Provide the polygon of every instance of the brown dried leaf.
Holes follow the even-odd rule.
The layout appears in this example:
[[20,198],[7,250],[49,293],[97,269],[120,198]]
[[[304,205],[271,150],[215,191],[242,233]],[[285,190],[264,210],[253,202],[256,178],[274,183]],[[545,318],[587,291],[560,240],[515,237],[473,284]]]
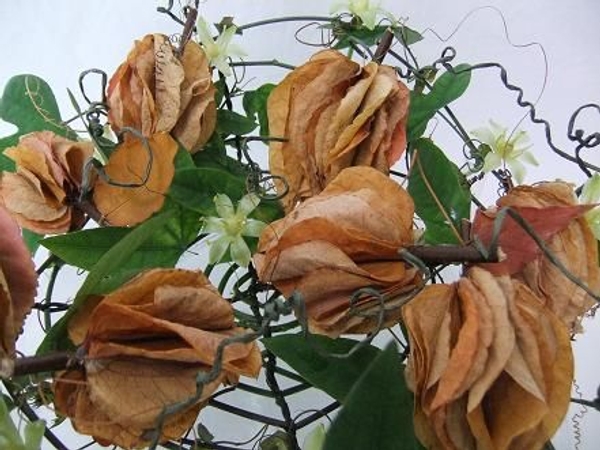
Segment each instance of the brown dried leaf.
[[499,450],[541,448],[553,435],[563,419],[568,407],[573,373],[572,356],[567,329],[533,292],[522,283],[506,277],[497,278],[482,269],[475,268],[457,283],[458,290],[452,285],[435,285],[427,287],[403,308],[404,321],[408,331],[411,350],[406,371],[408,385],[415,393],[415,429],[420,440],[427,448],[444,449],[482,449]]
[[[179,401],[184,400],[195,394],[195,378],[199,368],[184,366],[177,367],[172,365],[164,368],[160,361],[117,361],[109,363],[94,362],[87,364],[87,372],[71,371],[62,374],[54,381],[55,403],[57,411],[71,418],[74,427],[79,433],[91,435],[102,445],[116,445],[128,449],[147,447],[150,443],[147,432],[156,427],[156,418],[163,408]],[[194,423],[202,403],[198,403],[179,413],[167,417],[161,430],[159,443],[180,438]],[[203,394],[208,395],[214,391],[219,383],[215,382],[204,387]]]
[[[275,284],[284,295],[290,295],[295,289],[303,295],[312,329],[335,337],[343,332],[358,332],[376,326],[378,311],[381,307],[376,297],[367,295],[350,309],[350,297],[356,290],[366,287],[377,289],[384,295],[387,311],[384,323],[388,324],[398,319],[400,312],[394,305],[420,281],[415,270],[398,261],[393,261],[399,248],[412,243],[412,220],[414,207],[409,195],[396,183],[374,169],[366,167],[355,167],[346,169],[318,195],[306,201],[286,217],[273,223],[262,233],[254,260],[260,278]],[[370,318],[357,315],[359,310],[369,314]]]
[[[110,157],[105,167],[105,172],[111,181],[106,181],[101,178],[96,182],[93,198],[96,206],[108,223],[115,226],[129,226],[142,222],[160,209],[164,202],[166,193],[174,176],[174,158],[178,147],[176,141],[166,133],[159,133],[148,139],[148,145],[152,155],[151,160],[142,140],[129,139],[120,145]],[[141,184],[148,169],[150,174],[145,184],[135,187],[114,186],[114,182],[122,184]]]
[[[83,433],[91,434],[107,445],[116,444],[128,448],[138,448],[148,443],[148,431],[156,426],[156,421],[164,407],[188,400],[196,395],[198,372],[211,372],[218,349],[225,339],[243,334],[245,330],[234,327],[233,311],[230,303],[223,299],[202,273],[178,269],[154,269],[142,273],[112,293],[102,298],[95,307],[80,310],[70,325],[70,334],[77,338],[85,332],[84,347],[86,351],[85,375],[73,370],[60,375],[54,383],[57,409],[72,419],[76,429]],[[239,375],[257,376],[261,365],[261,355],[255,342],[245,344],[238,343],[226,346],[222,359],[222,369],[214,380],[204,385],[201,396],[187,408],[169,416],[162,431],[161,440],[177,439],[192,425],[203,402],[224,382],[235,382]],[[74,380],[79,380],[76,388],[71,385]],[[92,306],[98,300],[92,297]]]
[[201,149],[213,132],[216,124],[216,107],[214,99],[215,90],[213,85],[207,58],[200,46],[196,42],[188,41],[181,56],[177,57],[168,37],[161,34],[151,34],[136,42],[126,61],[120,66],[110,80],[107,92],[107,101],[109,105],[109,120],[116,132],[125,127],[135,128],[148,138],[157,133],[170,132],[189,152],[195,152]]
[[11,360],[15,357],[15,341],[20,333],[26,317],[29,313],[34,303],[37,289],[37,276],[31,256],[24,243],[18,226],[5,209],[0,207],[0,333],[0,376],[5,377],[11,376],[12,368]]
[[[286,211],[291,211],[296,204],[319,193],[342,169],[354,165],[370,165],[385,173],[400,156],[407,142],[402,142],[408,105],[408,89],[398,80],[393,68],[369,63],[363,68],[335,50],[325,50],[314,55],[308,62],[291,72],[274,90],[269,98],[268,107],[270,130],[273,135],[287,138],[287,142],[271,142],[270,147],[270,173],[284,177],[289,187],[289,193],[283,200]],[[280,182],[277,189],[282,192],[284,185]]]
[[0,201],[8,210],[21,226],[41,234],[51,234],[65,232],[76,222],[77,217],[69,204],[69,200],[77,196],[81,187],[83,166],[93,152],[92,143],[71,141],[47,131],[30,133],[21,137],[18,146],[6,149],[5,154],[16,163],[16,173],[5,172],[1,175],[0,188]]
[[[513,189],[498,201],[500,207],[509,206],[514,208],[525,217],[544,240],[552,255],[562,263],[571,274],[579,279],[594,292],[600,292],[600,268],[598,264],[598,248],[594,237],[583,215],[590,206],[577,205],[572,185],[562,182],[549,182],[531,186],[520,186]],[[510,272],[518,278],[522,278],[533,292],[544,300],[549,308],[574,332],[581,331],[579,323],[583,315],[597,303],[584,290],[569,280],[540,250],[530,237],[518,238],[524,234],[522,230],[506,228],[504,240],[501,235],[500,245],[507,257],[506,263],[513,267]],[[523,259],[524,248],[528,256]],[[518,259],[518,264],[510,263]]]

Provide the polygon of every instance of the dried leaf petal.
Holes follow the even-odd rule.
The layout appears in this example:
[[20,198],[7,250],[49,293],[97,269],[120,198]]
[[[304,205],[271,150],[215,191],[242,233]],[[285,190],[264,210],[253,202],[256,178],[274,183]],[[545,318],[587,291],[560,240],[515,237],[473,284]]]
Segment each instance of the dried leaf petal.
[[[134,139],[129,139],[122,143],[110,157],[105,169],[106,174],[111,179],[107,182],[101,178],[97,181],[94,191],[94,202],[108,223],[115,226],[125,226],[134,225],[143,221],[159,210],[163,205],[166,193],[174,176],[174,158],[177,151],[177,143],[167,133],[159,133],[148,139],[148,145],[152,155],[151,160],[142,140]],[[136,187],[127,187],[115,185],[115,183],[135,185],[141,184],[148,170],[149,174],[146,184]]]
[[[370,165],[387,174],[388,169],[401,155],[405,146],[405,123],[408,107],[408,90],[398,79],[393,68],[369,63],[364,68],[337,52],[330,49],[316,54],[305,64],[292,71],[273,91],[269,98],[268,107],[270,130],[273,135],[287,138],[287,142],[274,142],[270,144],[270,169],[273,174],[284,177],[289,187],[289,193],[283,199],[285,210],[290,212],[296,204],[319,193],[344,168],[354,165]],[[285,188],[280,182],[277,187],[280,192]]]
[[5,362],[15,357],[15,341],[20,333],[26,317],[34,304],[37,288],[37,276],[31,256],[23,241],[19,227],[4,208],[0,207],[0,332],[0,363],[2,367],[1,376],[10,376],[9,370],[12,365]]
[[93,150],[91,143],[70,141],[47,131],[31,133],[20,138],[18,146],[7,149],[4,154],[16,162],[16,173],[5,172],[1,175],[0,188],[0,201],[8,210],[21,226],[41,234],[51,234],[65,232],[80,218],[74,212],[69,204],[69,200],[77,197],[81,188],[83,165],[92,156]]
[[[101,299],[90,313],[91,308],[79,313],[71,324],[71,334],[78,338],[85,329],[84,347],[86,351],[85,375],[73,370],[60,375],[54,383],[57,409],[71,418],[76,429],[83,433],[91,434],[107,445],[115,444],[128,448],[137,448],[147,444],[149,439],[147,432],[156,426],[156,420],[166,406],[186,401],[196,396],[198,372],[211,372],[217,354],[224,340],[244,334],[244,330],[234,327],[233,311],[230,303],[223,299],[202,273],[178,269],[154,269],[142,273],[115,291]],[[201,396],[186,408],[168,416],[160,440],[177,439],[192,425],[203,402],[224,382],[236,382],[239,375],[257,376],[261,365],[260,352],[256,343],[227,345],[220,360],[221,368],[216,378],[203,386]],[[70,386],[71,380],[81,380],[76,387]],[[92,298],[92,305],[98,300]]]
[[193,153],[199,151],[213,133],[216,123],[215,89],[213,85],[207,58],[202,49],[195,41],[189,41],[185,46],[181,57],[176,56],[174,49],[167,36],[160,34],[151,34],[136,42],[126,61],[120,66],[110,80],[107,92],[107,101],[109,105],[109,120],[114,129],[118,131],[125,127],[135,128],[148,138],[157,133],[169,132],[189,151]]
[[400,247],[408,245],[412,242],[412,220],[414,209],[410,196],[397,184],[376,170],[368,167],[355,167],[346,169],[318,195],[304,202],[291,214],[265,228],[260,238],[257,254],[253,257],[261,280],[273,282],[284,295],[289,295],[295,290],[302,294],[308,313],[310,326],[314,331],[334,336],[344,332],[364,332],[377,325],[378,312],[382,306],[376,296],[366,295],[351,307],[350,298],[360,288],[368,287],[380,290],[387,306],[383,324],[390,324],[399,318],[399,304],[404,295],[420,281],[415,270],[398,261],[392,261]]
[[[600,292],[600,268],[598,264],[598,251],[593,234],[583,215],[589,209],[590,205],[577,205],[572,186],[564,182],[539,183],[535,186],[518,186],[498,201],[498,206],[510,206],[531,224],[536,232],[545,242],[552,255],[564,265],[569,272],[583,282],[594,292]],[[500,236],[500,247],[507,257],[502,263],[491,265],[481,265],[496,273],[509,273],[524,280],[534,293],[543,298],[549,308],[555,313],[574,331],[580,331],[579,323],[582,317],[596,302],[580,287],[569,280],[564,273],[545,256],[535,242],[511,219],[507,219]],[[480,215],[474,223],[475,234],[487,242],[491,236],[491,221]]]

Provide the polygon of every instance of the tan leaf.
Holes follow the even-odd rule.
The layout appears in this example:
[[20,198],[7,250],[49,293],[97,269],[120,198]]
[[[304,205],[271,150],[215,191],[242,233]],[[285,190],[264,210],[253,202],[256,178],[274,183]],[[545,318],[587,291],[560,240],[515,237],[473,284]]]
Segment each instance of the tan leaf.
[[[136,139],[129,139],[120,145],[110,157],[104,169],[110,180],[106,181],[101,178],[96,182],[93,198],[95,204],[107,222],[116,226],[125,226],[134,225],[143,221],[159,210],[163,205],[167,191],[174,175],[174,158],[177,151],[177,142],[166,133],[159,133],[148,139],[148,147],[152,154],[152,160],[142,140]],[[148,179],[143,185],[135,187],[127,187],[115,185],[114,183],[137,185],[141,185],[148,170]]]
[[481,375],[485,367],[486,347],[479,340],[481,333],[481,310],[476,306],[481,294],[468,279],[462,278],[458,284],[458,297],[460,301],[463,322],[450,355],[447,366],[439,381],[439,387],[430,407],[434,410],[447,403],[458,398],[471,387],[473,379]]
[[[55,403],[57,411],[71,418],[74,427],[79,433],[91,435],[102,445],[116,445],[128,449],[148,447],[149,442],[148,431],[156,427],[156,418],[165,407],[186,399],[195,394],[195,377],[199,369],[187,366],[163,366],[159,361],[135,361],[95,362],[87,364],[88,368],[86,373],[74,370],[62,374],[54,381]],[[161,431],[159,442],[180,438],[194,423],[202,403],[199,402],[176,414],[167,417]],[[209,395],[216,387],[213,383],[204,387],[203,394]]]
[[12,360],[15,356],[15,342],[22,329],[26,317],[29,313],[34,303],[37,289],[37,276],[31,256],[22,238],[20,229],[5,209],[0,207],[0,343],[0,376],[7,377],[12,376]]
[[[148,444],[148,431],[155,427],[159,416],[165,407],[187,401],[196,396],[198,373],[211,373],[220,348],[230,338],[243,335],[246,331],[234,326],[233,309],[201,272],[179,269],[153,269],[142,273],[112,293],[101,298],[91,297],[69,325],[69,334],[79,340],[85,332],[83,344],[85,351],[85,373],[72,370],[58,376],[54,384],[57,409],[72,419],[76,430],[94,436],[105,445],[114,444],[129,448],[138,448]],[[226,345],[220,362],[221,368],[212,380],[202,386],[201,396],[181,410],[168,416],[160,440],[178,439],[193,423],[202,404],[224,382],[236,382],[240,375],[258,376],[261,365],[261,354],[255,342]]]
[[[286,142],[271,142],[270,147],[270,173],[284,177],[290,190],[283,200],[285,211],[291,211],[296,204],[319,193],[342,169],[354,165],[370,165],[386,173],[390,165],[397,161],[404,149],[401,136],[405,131],[405,121],[408,105],[408,89],[400,83],[393,69],[371,63],[362,68],[335,50],[325,50],[314,55],[308,62],[294,70],[273,90],[268,102],[270,132],[275,136],[288,138]],[[277,187],[280,192],[285,188],[281,181]]]
[[201,149],[213,132],[216,124],[216,107],[214,99],[215,90],[212,81],[207,57],[197,42],[189,41],[184,48],[182,55],[178,57],[167,36],[160,34],[151,34],[136,42],[126,61],[120,66],[110,80],[107,92],[107,101],[109,105],[109,120],[115,130],[119,131],[125,127],[135,128],[148,138],[158,133],[169,132],[190,152],[195,152]]
[[77,226],[80,215],[76,214],[71,205],[78,196],[81,188],[83,167],[86,161],[92,156],[93,148],[90,142],[77,142],[68,140],[48,131],[29,133],[21,137],[18,145],[7,149],[4,154],[14,160],[16,167],[16,173],[5,172],[1,175],[0,188],[0,201],[23,228],[42,234],[51,234],[65,232],[72,226]]
[[[550,309],[574,332],[581,331],[579,323],[582,316],[597,303],[580,287],[569,280],[564,273],[540,252],[537,257],[530,261],[515,276],[524,280],[536,295],[542,298]],[[584,217],[580,214],[572,218],[562,230],[551,236],[545,237],[546,244],[551,253],[562,263],[571,274],[579,279],[594,292],[600,292],[600,271],[596,241]],[[572,185],[562,182],[548,182],[530,186],[520,186],[513,189],[498,201],[499,206],[539,208],[556,208],[573,209],[584,208],[577,205]],[[543,215],[542,219],[548,222],[548,215]]]
[[388,326],[400,318],[400,307],[405,295],[421,282],[416,271],[397,259],[397,249],[412,243],[412,221],[414,206],[410,197],[398,184],[376,170],[368,167],[354,167],[346,169],[318,195],[305,201],[286,217],[273,223],[262,233],[254,260],[260,279],[273,283],[286,296],[295,291],[300,293],[307,309],[309,325],[313,331],[333,336],[346,332],[366,332],[376,328],[383,305],[377,296],[365,295],[351,305],[353,292],[366,287],[378,290],[383,297],[385,305],[384,326]]
[[482,294],[482,298],[492,314],[493,320],[489,325],[493,333],[493,340],[489,347],[489,353],[484,373],[474,383],[470,389],[467,410],[471,411],[481,400],[491,385],[505,367],[515,347],[515,331],[509,317],[509,308],[515,299],[508,296],[501,286],[489,272],[474,267],[469,273],[469,277]]

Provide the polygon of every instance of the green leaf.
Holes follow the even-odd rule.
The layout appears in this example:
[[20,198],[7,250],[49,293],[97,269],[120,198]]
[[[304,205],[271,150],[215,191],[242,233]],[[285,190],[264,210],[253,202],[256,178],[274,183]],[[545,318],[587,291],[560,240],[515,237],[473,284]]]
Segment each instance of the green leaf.
[[243,100],[243,106],[247,116],[258,121],[260,128],[260,136],[269,137],[269,131],[267,109],[267,102],[270,94],[276,85],[271,83],[268,83],[261,86],[257,89],[253,91],[248,91],[244,93]]
[[[168,193],[169,197],[183,206],[206,216],[215,216],[216,212],[213,200],[214,196],[219,193],[225,194],[235,202],[239,201],[246,191],[245,177],[233,174],[221,168],[211,167],[199,167],[191,169],[183,169],[176,174]],[[283,212],[279,203],[263,201],[250,216],[267,223],[283,216]]]
[[[391,27],[387,25],[378,25],[371,30],[363,26],[357,26],[351,23],[336,23],[332,29],[337,41],[334,48],[340,50],[350,47],[359,43],[369,46],[373,46],[377,44],[387,29]],[[423,37],[416,31],[404,26],[393,27],[394,34],[407,45],[411,45],[423,39]]]
[[40,241],[43,237],[43,236],[31,231],[27,229],[22,229],[22,233],[23,239],[27,247],[33,256],[39,247]]
[[407,136],[409,143],[422,136],[426,129],[428,123],[438,111],[463,95],[469,85],[471,76],[470,66],[466,63],[455,66],[452,72],[446,72],[438,78],[431,88],[430,92],[426,94],[412,91],[411,95],[407,128]]
[[233,135],[244,135],[253,131],[258,125],[253,119],[247,117],[232,111],[225,109],[221,109],[217,111],[217,131],[224,136]]
[[[152,267],[173,267],[187,247],[197,234],[201,225],[199,215],[189,210],[179,208],[179,212],[174,216],[160,229],[146,240],[130,256],[120,269],[129,271]],[[41,241],[42,245],[68,264],[90,271],[102,257],[107,252],[120,241],[133,232],[136,228],[103,227],[64,234],[47,238]]]
[[394,344],[390,344],[366,369],[349,393],[345,403],[328,431],[323,450],[356,449],[401,450],[412,450],[417,448],[412,419],[413,407],[412,395],[405,385],[401,363]]
[[45,426],[45,422],[39,419],[38,421],[27,423],[24,430],[24,442],[26,450],[39,450],[41,447],[42,440],[44,436]]
[[68,337],[68,322],[78,309],[83,305],[90,295],[94,294],[106,277],[122,268],[139,248],[154,235],[165,227],[177,212],[173,208],[147,220],[135,228],[107,251],[103,255],[96,263],[79,290],[72,305],[61,319],[49,330],[37,351],[38,356],[50,352],[71,349],[72,345]]
[[299,374],[314,386],[343,403],[355,383],[361,376],[366,368],[381,353],[378,348],[371,346],[365,346],[348,358],[340,358],[326,355],[337,354],[344,354],[350,351],[358,342],[353,340],[340,338],[334,340],[323,336],[311,335],[307,339],[303,333],[282,335],[261,340],[266,348],[283,360]]
[[290,440],[289,436],[284,431],[278,430],[274,434],[259,442],[259,450],[292,450],[294,447]]
[[0,119],[10,123],[18,127],[18,132],[0,139],[0,171],[14,171],[14,163],[2,154],[7,147],[15,146],[18,142],[19,137],[30,132],[47,130],[76,141],[77,136],[70,128],[63,124],[55,97],[49,85],[42,79],[33,75],[26,74],[12,77],[7,83],[0,99]]
[[460,230],[461,220],[470,218],[470,193],[463,176],[456,165],[452,163],[432,141],[424,137],[414,142],[412,151],[418,153],[410,172],[408,191],[414,200],[416,213],[425,223],[426,229],[424,240],[431,244],[456,244],[460,242],[455,231]]
[[403,45],[408,46],[412,45],[417,42],[423,40],[423,36],[417,31],[406,26],[393,27],[395,37],[400,41]]

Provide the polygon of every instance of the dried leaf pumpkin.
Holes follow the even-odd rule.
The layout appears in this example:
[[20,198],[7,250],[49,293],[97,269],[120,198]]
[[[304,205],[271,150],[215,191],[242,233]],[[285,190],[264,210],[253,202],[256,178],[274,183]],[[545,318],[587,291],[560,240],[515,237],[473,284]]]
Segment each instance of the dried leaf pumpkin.
[[406,371],[408,385],[415,393],[415,429],[420,441],[428,448],[461,450],[478,449],[500,450],[541,449],[557,430],[568,408],[573,374],[573,361],[568,329],[524,283],[505,276],[497,277],[480,268],[474,268],[455,284],[429,285],[403,308],[403,316],[409,335],[411,350]]
[[[520,186],[513,189],[506,195],[498,200],[498,207],[510,207],[527,221],[544,241],[552,255],[560,261],[571,274],[579,279],[593,292],[600,296],[600,268],[598,264],[598,248],[592,232],[584,216],[590,206],[578,205],[571,185],[563,182],[546,182],[531,186]],[[497,274],[507,273],[524,281],[573,332],[580,331],[580,323],[582,316],[597,303],[585,290],[570,281],[564,273],[546,257],[532,238],[512,219],[507,217],[499,236],[500,247],[505,256],[505,260],[498,264],[489,264],[481,265]],[[485,243],[489,242],[495,214],[493,210],[484,215],[480,214],[476,219],[474,225],[474,233]]]
[[199,151],[213,133],[216,123],[216,106],[214,98],[215,92],[207,57],[201,47],[195,42],[189,41],[179,56],[167,36],[160,34],[150,34],[135,43],[133,50],[128,54],[127,59],[117,70],[110,80],[107,92],[107,100],[109,108],[109,121],[117,133],[124,127],[134,128],[147,137],[162,132],[169,132],[184,148],[193,153]]
[[[363,67],[335,50],[324,50],[314,55],[308,62],[292,71],[272,92],[268,101],[269,130],[272,136],[287,138],[285,142],[270,142],[270,173],[284,177],[290,190],[283,200],[285,209],[289,212],[296,203],[317,194],[346,167],[357,165],[372,166],[384,173],[400,158],[406,147],[406,126],[409,98],[409,90],[398,78],[393,68],[372,62]],[[284,190],[284,185],[280,184],[277,189]]]
[[26,316],[30,311],[34,303],[37,287],[37,277],[31,256],[23,241],[19,227],[4,208],[0,207],[0,377],[8,377],[12,375],[13,361],[15,354],[15,341],[20,333]]
[[[139,448],[149,444],[149,430],[156,429],[157,419],[166,406],[182,402],[194,396],[197,390],[196,376],[200,372],[207,373],[212,369],[219,345],[227,338],[242,334],[245,330],[235,327],[232,307],[209,282],[202,273],[176,269],[154,269],[143,273],[99,301],[90,314],[83,309],[71,326],[70,334],[75,343],[80,344],[82,339],[86,353],[84,370],[71,370],[59,374],[54,383],[57,411],[71,418],[75,429],[82,433],[93,435],[100,443],[117,445],[127,448]],[[216,379],[204,384],[198,401],[167,417],[161,432],[160,442],[178,438],[190,428],[204,402],[224,382],[236,382],[239,375],[257,376],[261,366],[260,351],[255,343],[245,344],[227,345],[223,354],[222,367]]]
[[16,173],[2,172],[0,180],[0,201],[17,221],[20,226],[41,234],[56,234],[66,232],[74,225],[78,225],[83,215],[70,205],[78,198],[81,187],[84,163],[93,155],[93,145],[89,142],[77,142],[66,139],[48,131],[30,133],[21,137],[17,146],[6,149],[4,154],[16,163]]
[[[305,303],[309,327],[315,332],[335,337],[343,333],[365,333],[373,330],[377,326],[379,312],[385,307],[384,327],[398,321],[403,296],[421,282],[416,270],[396,258],[398,250],[413,243],[412,224],[414,209],[412,200],[405,190],[387,176],[370,167],[351,167],[343,170],[321,193],[305,201],[284,218],[270,224],[261,235],[254,260],[260,280],[273,283],[286,297],[297,291]],[[376,296],[364,294],[351,306],[352,295],[358,290],[367,287],[379,290],[383,297],[384,306]]]

